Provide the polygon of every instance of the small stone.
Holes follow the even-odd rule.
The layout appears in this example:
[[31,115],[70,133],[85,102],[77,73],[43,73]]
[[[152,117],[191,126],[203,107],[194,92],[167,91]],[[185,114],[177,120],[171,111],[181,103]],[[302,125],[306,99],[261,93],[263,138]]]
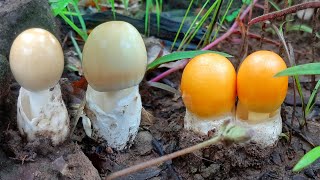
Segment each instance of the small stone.
[[307,177],[315,179],[316,177],[316,176],[312,168],[308,168],[304,170],[304,173]]
[[67,164],[63,157],[62,156],[58,158],[52,162],[54,169],[58,171],[63,174],[67,167]]
[[298,175],[294,175],[292,179],[293,180],[307,180],[307,178],[301,175],[297,174]]
[[146,131],[140,131],[137,135],[135,139],[135,146],[137,150],[140,154],[141,155],[146,155],[150,154],[153,148],[152,145],[152,141],[153,137],[150,132]]
[[199,174],[195,174],[194,176],[194,180],[204,180],[204,178]]
[[93,165],[92,163],[84,153],[80,150],[72,154],[69,154],[66,159],[60,160],[62,159],[59,160],[62,165],[65,160],[66,166],[61,173],[62,173],[63,177],[62,179],[82,179],[99,180],[101,179],[99,174],[97,170]]
[[190,168],[190,172],[193,174],[197,172],[198,169],[196,167],[192,166]]
[[113,154],[113,151],[111,147],[108,147],[104,150],[109,154]]
[[206,179],[210,177],[212,175],[218,172],[220,168],[220,165],[218,164],[214,164],[214,163],[212,164],[208,167],[203,170],[201,174],[203,178],[207,178]]
[[279,153],[275,152],[271,154],[271,160],[274,164],[279,165],[281,165],[282,161]]

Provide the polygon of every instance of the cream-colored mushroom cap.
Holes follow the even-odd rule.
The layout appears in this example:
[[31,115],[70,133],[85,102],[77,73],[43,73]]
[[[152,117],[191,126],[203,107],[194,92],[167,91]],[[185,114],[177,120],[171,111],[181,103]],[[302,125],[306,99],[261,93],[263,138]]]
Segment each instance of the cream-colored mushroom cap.
[[147,54],[144,42],[140,34],[134,26],[126,22],[120,21],[109,21],[98,26],[91,32],[84,46],[83,53],[83,66],[84,74],[91,87],[97,91],[102,92],[125,89],[136,85],[141,82],[145,73],[147,64]]
[[21,86],[30,91],[39,91],[51,88],[58,82],[62,74],[64,66],[64,57],[63,53],[62,48],[58,40],[49,32],[43,29],[37,28],[33,28],[24,31],[16,37],[11,47],[10,54],[10,67],[14,76],[16,80]]

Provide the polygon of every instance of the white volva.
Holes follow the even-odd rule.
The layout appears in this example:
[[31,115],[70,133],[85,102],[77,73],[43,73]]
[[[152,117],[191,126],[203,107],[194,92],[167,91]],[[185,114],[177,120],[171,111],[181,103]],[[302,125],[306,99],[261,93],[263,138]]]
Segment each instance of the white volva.
[[83,48],[83,65],[84,74],[88,82],[88,86],[86,94],[86,106],[85,111],[86,117],[82,119],[86,134],[99,142],[104,142],[108,146],[117,150],[127,149],[131,146],[139,128],[140,123],[142,106],[141,99],[139,92],[139,84],[143,79],[147,66],[147,54],[144,42],[140,34],[136,28],[127,22],[119,21],[109,21],[94,28],[90,34]]
[[209,131],[217,132],[220,128],[223,123],[228,120],[234,121],[234,117],[233,117],[231,112],[225,116],[212,118],[201,118],[197,116],[191,112],[187,109],[186,108],[186,112],[184,120],[184,128],[204,135],[207,135]]
[[61,92],[59,83],[55,87],[50,90],[45,90],[38,93],[29,91],[21,87],[18,99],[17,106],[17,121],[18,127],[22,135],[26,136],[28,140],[33,140],[39,137],[43,137],[50,138],[54,145],[58,144],[64,141],[68,135],[69,131],[69,119],[67,110],[62,98]]
[[102,92],[95,91],[89,84],[88,86],[86,95],[87,105],[86,114],[91,121],[93,128],[92,134],[92,138],[98,141],[102,141],[107,140],[108,147],[109,146],[119,150],[126,148],[126,146],[131,144],[137,133],[140,124],[142,104],[138,85],[136,86],[118,91]]
[[263,147],[274,146],[277,141],[282,131],[282,119],[280,113],[280,108],[279,108],[272,117],[269,117],[270,113],[257,113],[249,112],[248,117],[249,121],[240,119],[237,115],[237,123],[253,130],[253,134],[250,141],[254,141],[259,144]]

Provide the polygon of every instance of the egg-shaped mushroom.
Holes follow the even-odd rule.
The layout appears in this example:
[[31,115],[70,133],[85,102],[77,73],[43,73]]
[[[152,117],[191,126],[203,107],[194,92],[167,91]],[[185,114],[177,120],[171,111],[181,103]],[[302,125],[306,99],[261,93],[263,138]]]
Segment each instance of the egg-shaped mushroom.
[[275,74],[287,68],[285,61],[277,54],[271,51],[261,50],[253,53],[244,59],[239,68],[237,76],[237,90],[238,98],[237,111],[236,115],[239,122],[243,123],[251,128],[255,131],[255,135],[251,139],[265,146],[273,145],[282,131],[282,120],[280,114],[280,108],[286,96],[288,85],[288,77],[274,77]]
[[24,31],[16,37],[11,47],[10,54],[10,67],[14,77],[21,86],[17,104],[17,114],[18,126],[22,134],[27,136],[30,141],[40,136],[50,138],[54,144],[58,144],[66,139],[69,131],[69,119],[66,107],[62,99],[60,87],[58,83],[63,71],[64,65],[64,57],[61,45],[54,35],[44,29],[38,28],[32,28]]
[[225,57],[221,55],[213,53],[206,53],[197,56],[190,60],[183,72],[181,82],[181,87],[182,98],[186,108],[186,112],[184,120],[184,128],[192,130],[201,134],[206,134],[211,130],[217,132],[225,120],[234,120],[234,109],[236,98],[236,72],[231,62]]
[[101,140],[107,143],[107,145],[118,150],[124,149],[130,146],[137,133],[140,124],[142,104],[139,92],[139,83],[143,80],[147,65],[147,54],[144,42],[140,34],[136,28],[127,22],[119,21],[111,21],[102,24],[93,29],[88,38],[84,46],[83,53],[83,67],[84,73],[89,85],[86,93],[87,107],[87,115],[92,123],[93,129],[91,137],[99,141]]

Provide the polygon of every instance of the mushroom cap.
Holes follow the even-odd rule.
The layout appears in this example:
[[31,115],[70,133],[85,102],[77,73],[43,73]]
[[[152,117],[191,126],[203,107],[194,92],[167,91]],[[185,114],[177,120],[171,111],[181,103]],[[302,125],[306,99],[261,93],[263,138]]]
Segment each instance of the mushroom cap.
[[232,111],[235,104],[236,96],[236,72],[232,64],[228,59],[221,55],[212,53],[206,53],[195,57],[188,63],[183,72],[181,82],[181,87],[182,98],[185,105],[188,110],[196,115],[200,117],[218,117],[223,115]]
[[119,90],[131,87],[139,84],[143,80],[147,65],[147,54],[145,45],[141,36],[137,29],[129,23],[121,21],[109,21],[98,26],[92,30],[84,46],[83,53],[83,66],[84,74],[89,84],[94,90],[102,92]]
[[283,102],[286,96],[288,85],[288,76],[280,77],[274,77],[275,74],[287,68],[286,64],[282,58],[277,54],[271,51],[261,50],[253,53],[246,57],[244,61],[242,62],[238,71],[237,80],[237,90],[239,101],[250,111],[262,113],[269,113],[273,112],[279,108]]
[[11,47],[10,54],[10,67],[14,77],[19,84],[26,89],[30,91],[40,91],[48,89],[56,85],[60,78],[63,72],[64,66],[64,57],[62,48],[59,42],[54,35],[47,31],[43,29],[39,28],[32,28],[24,31],[16,37]]

